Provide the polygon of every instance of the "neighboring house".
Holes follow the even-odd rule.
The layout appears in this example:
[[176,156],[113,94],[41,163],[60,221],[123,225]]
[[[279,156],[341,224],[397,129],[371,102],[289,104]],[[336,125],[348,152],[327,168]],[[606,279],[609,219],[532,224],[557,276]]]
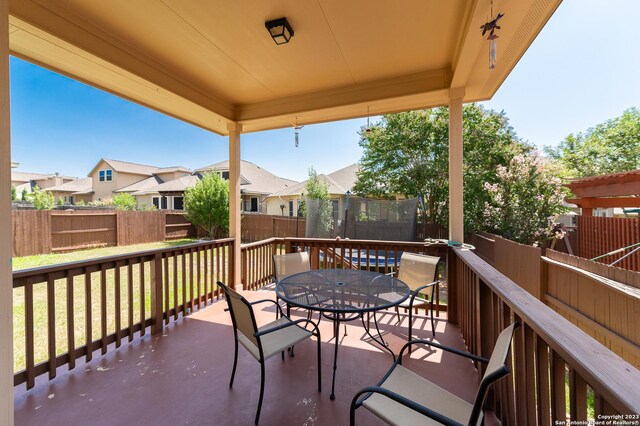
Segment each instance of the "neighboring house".
[[59,200],[62,199],[65,205],[72,205],[82,201],[86,203],[92,201],[93,192],[92,187],[93,179],[89,177],[87,178],[73,180],[66,183],[45,189],[53,194],[55,203],[59,203]]
[[[159,168],[159,167],[115,160],[107,159],[101,159],[88,175],[92,179],[93,201],[102,201],[119,193],[129,193],[135,196],[134,194],[141,193],[161,183],[182,177],[191,175],[190,170],[180,166]],[[141,207],[144,202],[139,200],[137,204]]]
[[184,210],[184,191],[188,188],[194,186],[200,181],[200,174],[195,174],[181,177],[167,182],[160,183],[148,188],[133,193],[137,200],[139,206],[154,206],[159,209],[163,209]]
[[[356,163],[327,175],[323,174],[318,174],[318,179],[327,184],[329,194],[333,204],[334,216],[341,219],[345,208],[346,195],[347,191],[351,191],[356,181],[359,167]],[[272,194],[267,199],[267,214],[275,215],[296,216],[301,199],[301,195],[305,192],[307,181],[305,181]]]
[[60,175],[56,173],[52,174],[45,174],[21,172],[11,170],[11,186],[15,187],[17,196],[21,197],[22,192],[26,190],[27,194],[33,192],[33,188],[37,186],[41,189],[45,189],[60,185],[75,180],[76,178]]
[[[290,188],[298,184],[296,181],[283,178],[277,176],[251,162],[242,160],[241,163],[241,210],[245,212],[252,212],[272,214],[280,214],[280,210],[276,213],[271,213],[267,206],[267,198],[273,194]],[[221,162],[197,169],[195,172],[202,174],[215,172],[220,174],[225,179],[229,179],[229,162],[226,160]]]

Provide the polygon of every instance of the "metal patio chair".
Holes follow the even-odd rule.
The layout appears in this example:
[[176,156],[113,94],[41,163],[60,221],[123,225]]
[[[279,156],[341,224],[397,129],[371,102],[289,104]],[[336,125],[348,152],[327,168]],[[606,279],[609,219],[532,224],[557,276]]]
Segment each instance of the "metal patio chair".
[[[287,276],[303,272],[311,271],[309,255],[307,252],[295,252],[297,253],[292,253],[280,255],[273,255],[274,273],[275,282],[277,283],[282,279]],[[287,316],[290,316],[290,305],[286,304],[287,312]],[[307,314],[307,318],[311,319],[311,310]],[[276,301],[280,301],[277,295],[276,296]]]
[[[261,383],[259,401],[254,423],[258,424],[264,393],[265,371],[265,360],[280,352],[284,360],[284,350],[309,338],[314,335],[317,340],[318,391],[321,392],[321,341],[319,328],[312,321],[305,319],[293,321],[283,314],[281,308],[274,300],[266,299],[250,302],[234,290],[219,281],[218,285],[224,291],[232,321],[235,340],[235,350],[233,367],[229,387],[233,386],[238,357],[238,343],[239,341],[260,364],[261,370]],[[277,309],[280,313],[280,318],[261,327],[257,327],[253,306],[259,304],[268,302],[276,304]],[[303,324],[312,326],[312,331],[300,326]]]
[[[518,327],[518,323],[514,322],[499,334],[490,360],[472,354],[425,340],[413,340],[404,345],[397,360],[377,385],[361,389],[353,398],[350,411],[350,425],[355,426],[355,412],[359,407],[364,407],[383,420],[392,425],[429,425],[434,424],[457,425],[471,425],[478,426],[482,424],[483,414],[482,409],[489,387],[499,379],[509,374],[507,363],[514,330]],[[436,347],[487,365],[472,405],[402,366],[402,358],[405,350],[414,344],[423,344]]]
[[[433,336],[435,336],[434,301],[435,292],[438,288],[440,281],[437,280],[438,266],[440,262],[440,257],[403,252],[397,274],[397,278],[407,284],[411,290],[411,294],[409,298],[396,307],[396,313],[400,322],[399,311],[400,307],[408,309],[409,313],[409,323],[408,340],[410,341],[412,337],[413,319],[413,309],[423,307],[430,306],[431,325]],[[430,294],[427,298],[424,292],[428,289],[431,289]]]

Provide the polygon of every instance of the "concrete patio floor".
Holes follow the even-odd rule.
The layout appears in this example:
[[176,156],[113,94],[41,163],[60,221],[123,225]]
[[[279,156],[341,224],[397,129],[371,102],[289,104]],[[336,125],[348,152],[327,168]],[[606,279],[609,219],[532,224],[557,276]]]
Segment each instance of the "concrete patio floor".
[[[72,372],[61,366],[56,378],[49,382],[45,376],[38,379],[36,387],[27,392],[23,385],[15,388],[15,421],[17,425],[252,425],[257,407],[260,372],[259,365],[241,345],[234,388],[228,387],[233,358],[233,334],[229,313],[224,311],[226,304],[223,300],[166,327],[164,333],[158,336],[147,335],[117,349],[111,348],[105,356],[98,356],[88,364],[79,363]],[[265,394],[260,425],[348,425],[350,403],[354,394],[363,387],[376,384],[392,363],[392,357],[367,336],[359,320],[347,324],[347,337],[342,326],[336,380],[336,401],[330,399],[334,342],[331,323],[325,319],[321,323],[322,345],[322,393],[317,392],[316,345],[312,340],[296,345],[294,358],[275,356],[266,362]],[[467,360],[441,351],[418,348],[405,363],[416,372],[466,400],[472,401],[475,393],[478,376],[473,364]],[[382,312],[378,317],[383,336],[397,354],[406,340],[408,316],[401,314],[402,324],[398,326],[395,312]],[[437,318],[435,342],[465,349],[458,327],[446,322],[446,315]],[[431,338],[430,321],[421,312],[414,324],[414,337]],[[274,307],[264,304],[256,312],[259,325],[274,320]],[[356,415],[357,423],[363,425],[385,424],[361,408]],[[249,300],[275,297],[273,291],[244,292]]]

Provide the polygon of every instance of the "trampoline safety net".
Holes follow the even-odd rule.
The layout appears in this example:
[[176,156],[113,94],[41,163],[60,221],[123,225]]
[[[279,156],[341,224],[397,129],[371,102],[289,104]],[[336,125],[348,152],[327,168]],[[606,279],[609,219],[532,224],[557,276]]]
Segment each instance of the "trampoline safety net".
[[306,238],[334,238],[338,236],[343,238],[394,241],[415,241],[417,236],[417,216],[418,198],[403,200],[384,200],[355,197],[350,197],[347,209],[343,200],[330,200],[306,199],[307,213],[305,234]]

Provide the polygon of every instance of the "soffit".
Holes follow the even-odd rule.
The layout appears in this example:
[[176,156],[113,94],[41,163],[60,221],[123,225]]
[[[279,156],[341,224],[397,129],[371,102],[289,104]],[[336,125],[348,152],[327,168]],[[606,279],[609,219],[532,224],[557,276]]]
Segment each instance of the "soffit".
[[[487,43],[480,35],[479,26],[489,18],[490,0],[408,0],[389,2],[362,0],[271,1],[247,0],[232,2],[219,0],[97,1],[75,0],[14,0],[10,2],[11,48],[14,54],[98,87],[221,134],[227,134],[226,124],[237,120],[248,131],[348,118],[381,113],[428,107],[447,103],[449,87],[465,87],[465,100],[487,99],[494,93],[558,5],[560,0],[494,0],[496,9],[505,12],[499,42],[499,67],[491,72],[487,68]],[[296,32],[289,45],[275,46],[264,27],[264,21],[286,15]]]

